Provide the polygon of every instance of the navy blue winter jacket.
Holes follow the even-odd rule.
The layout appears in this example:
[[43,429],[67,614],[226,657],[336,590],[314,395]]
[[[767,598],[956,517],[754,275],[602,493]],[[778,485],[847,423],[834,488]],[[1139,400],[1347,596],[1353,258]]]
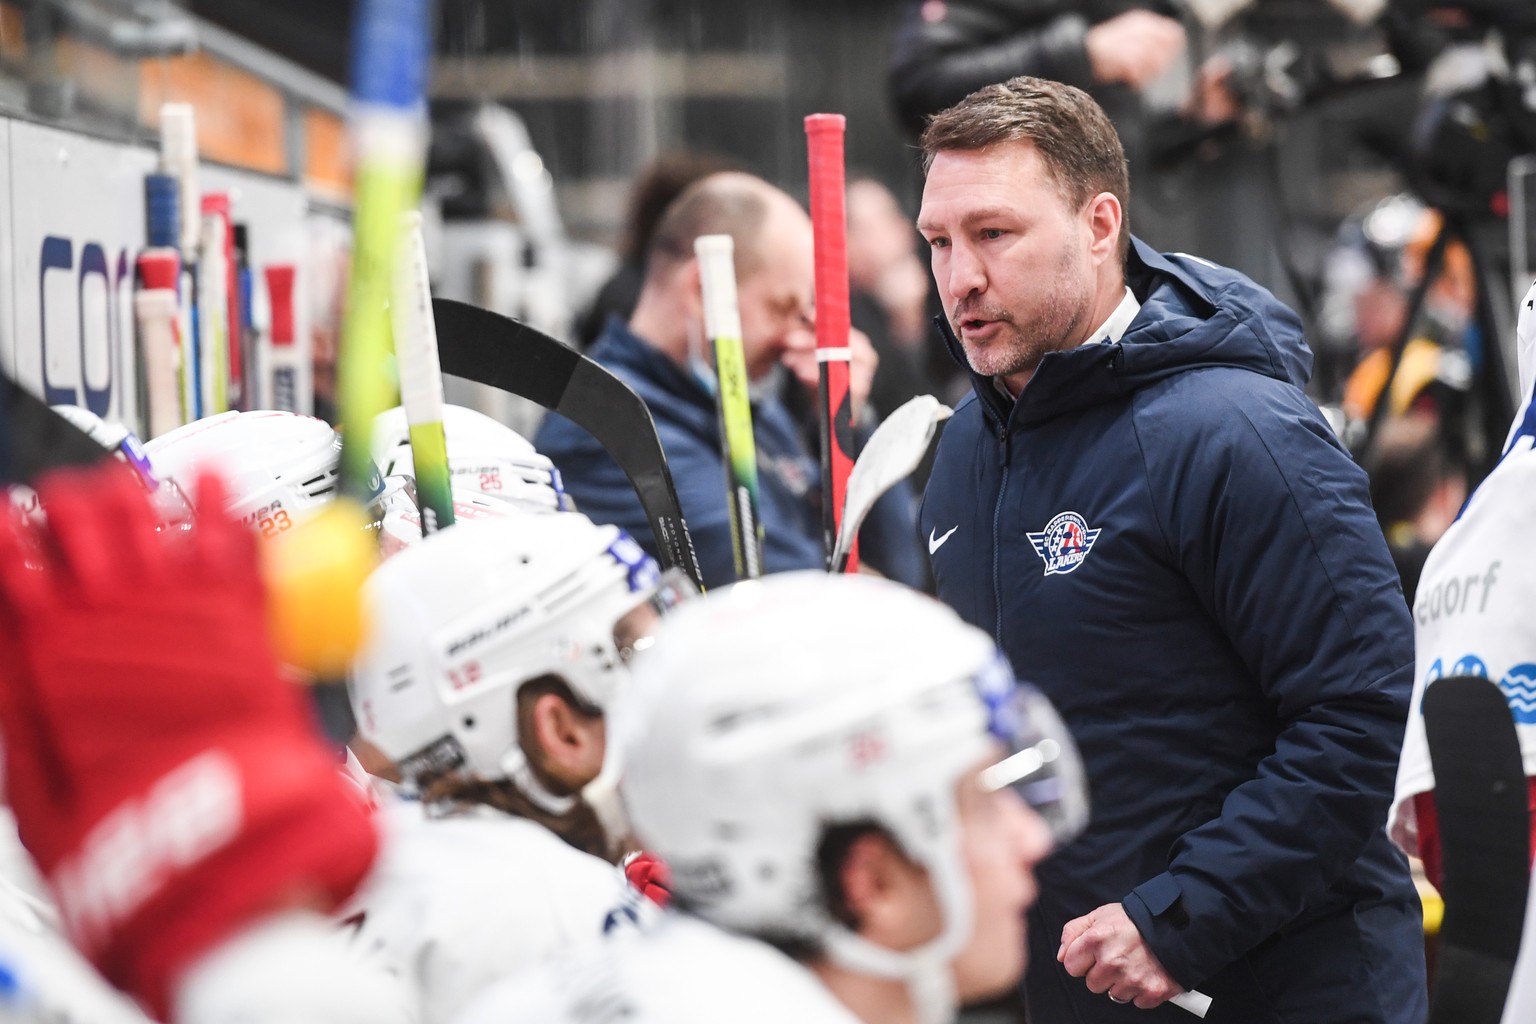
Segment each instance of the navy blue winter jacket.
[[[735,580],[724,463],[715,400],[694,377],[613,317],[588,354],[635,390],[652,412],[707,587],[722,586]],[[819,465],[802,445],[795,420],[780,402],[772,400],[754,404],[753,425],[758,462],[760,514],[764,530],[763,568],[766,573],[823,568],[825,561],[821,531]],[[535,436],[535,446],[555,463],[579,509],[595,522],[621,526],[654,555],[654,537],[632,485],[594,438],[565,418],[550,413]],[[913,541],[915,513],[911,491],[897,489],[876,505],[860,537],[882,569],[906,583],[922,583],[921,551]]]
[[1021,677],[1038,685],[1061,710],[1081,749],[1091,783],[1092,820],[1085,834],[1042,865],[1025,990],[1033,1022],[1193,1020],[1172,1005],[1147,1013],[1091,993],[1054,960],[1064,924],[1105,904],[1120,902],[1171,976],[1214,997],[1209,1024],[1417,1023],[1426,1013],[1420,908],[1403,859],[1383,832],[1412,688],[1413,638],[1409,615],[1360,472],[1302,390],[1312,362],[1296,315],[1243,275],[1187,256],[1163,256],[1136,241],[1126,279],[1143,307],[1121,341],[1048,354],[1016,403],[980,376],[943,434],[920,517],[941,599],[995,636]]

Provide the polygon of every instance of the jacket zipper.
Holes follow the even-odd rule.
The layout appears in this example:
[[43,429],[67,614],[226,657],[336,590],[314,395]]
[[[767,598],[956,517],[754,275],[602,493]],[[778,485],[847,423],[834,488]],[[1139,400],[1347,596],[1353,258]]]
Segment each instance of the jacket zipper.
[[992,581],[994,593],[995,620],[994,639],[1000,649],[1005,649],[1003,643],[1003,615],[1001,591],[1000,540],[1000,526],[1008,479],[1009,465],[1008,450],[1009,432],[1006,425],[1001,428],[999,436],[999,444],[1001,456],[1001,473],[999,490],[995,504],[993,524]]

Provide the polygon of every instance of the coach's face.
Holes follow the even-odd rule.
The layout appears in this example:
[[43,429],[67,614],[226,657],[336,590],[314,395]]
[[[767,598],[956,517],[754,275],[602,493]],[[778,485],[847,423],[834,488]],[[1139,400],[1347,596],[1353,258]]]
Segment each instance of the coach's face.
[[1099,258],[1094,219],[1106,193],[1092,199],[1080,210],[1071,209],[1033,143],[1009,141],[978,150],[943,150],[936,155],[927,175],[917,227],[930,246],[932,270],[947,316],[974,371],[1003,379],[1015,395],[1027,382],[1045,353],[1077,346],[1095,325],[1089,322]]

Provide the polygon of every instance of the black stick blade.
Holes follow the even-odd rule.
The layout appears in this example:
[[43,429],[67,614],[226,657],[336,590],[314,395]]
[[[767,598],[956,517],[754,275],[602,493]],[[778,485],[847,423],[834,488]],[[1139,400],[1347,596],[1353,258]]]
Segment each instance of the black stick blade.
[[0,487],[12,484],[30,484],[48,470],[69,466],[91,465],[107,457],[109,452],[71,422],[52,410],[47,404],[7,376],[0,372]]
[[1446,911],[1441,934],[1442,948],[1429,1024],[1499,1024],[1520,946],[1530,878],[1530,821],[1525,773],[1514,721],[1501,689],[1487,679],[1466,676],[1441,679],[1427,687],[1423,703],[1426,731],[1436,782],[1434,796],[1440,825]]
[[433,300],[442,372],[512,393],[566,417],[589,432],[615,460],[635,488],[653,531],[662,566],[681,568],[702,589],[702,575],[654,422],[642,399],[610,371],[553,338],[510,318],[457,301],[439,298]]

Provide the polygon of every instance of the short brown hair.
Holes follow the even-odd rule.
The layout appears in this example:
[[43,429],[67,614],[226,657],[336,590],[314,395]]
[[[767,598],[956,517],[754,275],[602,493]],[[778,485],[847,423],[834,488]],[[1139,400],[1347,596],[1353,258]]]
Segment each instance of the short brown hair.
[[1079,210],[1090,198],[1106,191],[1116,196],[1123,210],[1119,246],[1122,263],[1129,249],[1129,174],[1123,147],[1114,126],[1098,103],[1082,90],[1063,83],[1021,75],[1003,83],[986,86],[930,118],[920,140],[925,172],[937,154],[947,150],[976,150],[1007,142],[1033,143],[1070,208]]
[[694,256],[693,242],[703,235],[726,234],[733,237],[736,269],[739,280],[754,270],[760,261],[757,238],[770,210],[765,195],[769,188],[765,182],[743,172],[718,172],[695,181],[667,206],[657,225],[646,253],[646,274],[649,279]]
[[634,179],[629,197],[620,252],[621,260],[628,264],[641,265],[662,216],[673,201],[695,182],[715,173],[738,169],[734,162],[715,154],[682,151],[665,154],[657,158]]

